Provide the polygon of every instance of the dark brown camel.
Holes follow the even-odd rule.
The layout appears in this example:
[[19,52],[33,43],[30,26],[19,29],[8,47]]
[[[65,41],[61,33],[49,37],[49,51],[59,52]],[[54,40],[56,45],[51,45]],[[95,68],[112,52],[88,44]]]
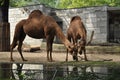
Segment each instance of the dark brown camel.
[[74,50],[74,45],[70,43],[68,39],[66,38],[61,29],[56,22],[51,16],[49,16],[42,14],[43,13],[39,10],[36,10],[32,11],[28,18],[28,19],[21,20],[16,26],[14,36],[13,41],[11,45],[11,61],[14,61],[13,58],[12,54],[13,50],[16,46],[17,44],[18,46],[18,50],[20,54],[23,61],[26,61],[23,56],[22,54],[22,50],[21,49],[23,41],[26,35],[26,34],[31,37],[36,39],[45,38],[46,38],[46,42],[47,46],[46,44],[47,52],[47,60],[49,61],[53,61],[52,56],[52,47],[54,36],[58,36],[59,38],[70,52],[73,50]]
[[[86,54],[86,48],[85,47],[88,43],[89,45],[92,40],[93,35],[93,31],[92,33],[90,41],[87,43],[86,44],[87,32],[85,26],[83,24],[83,22],[82,22],[80,17],[79,16],[75,16],[71,18],[70,25],[67,31],[67,36],[68,40],[74,44],[77,48],[78,50],[77,51],[72,53],[73,57],[74,60],[78,61],[77,55],[79,54],[77,53],[82,54],[83,51],[84,53],[84,57],[86,61],[88,60]],[[67,49],[66,60],[67,62],[68,60],[68,51]],[[81,41],[78,41],[79,40]]]

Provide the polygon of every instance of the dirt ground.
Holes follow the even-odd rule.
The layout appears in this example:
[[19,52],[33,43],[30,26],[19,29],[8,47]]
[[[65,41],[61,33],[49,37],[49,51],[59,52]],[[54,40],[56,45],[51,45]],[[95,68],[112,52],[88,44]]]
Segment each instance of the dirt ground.
[[[46,63],[47,61],[46,54],[47,56],[46,51],[41,51],[43,52],[23,52],[23,54],[24,58],[28,60],[29,61],[24,62],[25,63]],[[116,54],[87,54],[88,60],[93,61],[113,61],[117,62],[120,61],[120,55]],[[53,52],[53,60],[56,62],[65,61],[66,56],[65,52]],[[10,59],[10,52],[0,52],[0,60],[1,64],[3,62],[11,62]],[[21,58],[19,54],[17,53],[19,52],[13,52],[13,57],[15,61],[15,62],[19,62],[23,63],[22,59]],[[72,57],[69,53],[69,58],[68,59],[69,61],[73,61],[72,58]],[[84,57],[83,55],[79,55],[79,56]],[[81,58],[78,59],[81,60]]]

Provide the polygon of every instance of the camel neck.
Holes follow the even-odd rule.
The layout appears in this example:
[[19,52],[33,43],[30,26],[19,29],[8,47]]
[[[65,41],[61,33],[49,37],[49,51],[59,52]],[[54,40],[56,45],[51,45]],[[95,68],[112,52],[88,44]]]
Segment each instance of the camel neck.
[[65,36],[63,33],[61,28],[60,27],[59,25],[57,28],[56,26],[56,36],[59,37],[60,40],[64,43],[66,37]]
[[69,48],[67,47],[71,45],[71,44],[64,34],[59,26],[57,25],[59,27],[56,27],[56,36],[59,37],[59,38],[66,47],[67,48]]

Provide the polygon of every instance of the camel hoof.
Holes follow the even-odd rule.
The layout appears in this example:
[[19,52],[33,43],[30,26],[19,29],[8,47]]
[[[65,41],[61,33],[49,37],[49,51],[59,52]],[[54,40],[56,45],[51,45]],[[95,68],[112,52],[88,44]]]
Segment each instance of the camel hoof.
[[56,62],[53,60],[47,60],[50,62]]
[[24,59],[23,59],[23,61],[29,61]]
[[66,61],[67,62],[68,62],[67,58]]
[[85,59],[85,61],[88,61],[88,59]]
[[74,60],[77,62],[78,62],[78,57]]
[[14,59],[10,59],[10,61],[14,62],[15,60]]
[[74,60],[77,62],[78,62],[78,59]]
[[53,62],[50,60],[48,60],[48,62]]
[[55,60],[50,61],[53,62],[55,62]]

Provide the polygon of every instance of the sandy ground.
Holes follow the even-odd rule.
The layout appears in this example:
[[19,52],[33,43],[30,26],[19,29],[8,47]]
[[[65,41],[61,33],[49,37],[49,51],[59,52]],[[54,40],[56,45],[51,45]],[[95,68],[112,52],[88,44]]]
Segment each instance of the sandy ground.
[[[47,62],[47,60],[46,55],[47,55],[45,51],[41,51],[43,52],[23,52],[23,54],[24,58],[28,60],[29,61],[24,62],[27,63],[43,63]],[[87,54],[88,60],[95,61],[116,61],[116,62],[120,61],[120,55],[116,54]],[[65,61],[66,56],[65,52],[56,52],[58,53],[53,52],[53,60],[56,62]],[[0,63],[5,62],[11,62],[10,59],[10,52],[0,52]],[[19,54],[17,53],[19,52],[13,52],[13,57],[16,63],[17,62],[23,62]],[[68,59],[69,61],[73,61],[72,58],[72,57],[69,53],[69,58]],[[83,55],[79,55],[79,56],[84,57]],[[81,58],[78,59],[81,60]]]

